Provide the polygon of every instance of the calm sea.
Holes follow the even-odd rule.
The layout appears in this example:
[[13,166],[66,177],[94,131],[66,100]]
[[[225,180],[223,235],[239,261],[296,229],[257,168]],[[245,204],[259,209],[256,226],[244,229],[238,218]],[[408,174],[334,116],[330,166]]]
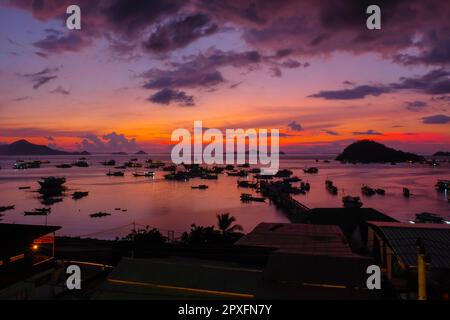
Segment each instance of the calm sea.
[[[218,180],[208,180],[194,179],[188,182],[166,181],[163,176],[165,172],[157,170],[155,178],[135,177],[131,174],[135,169],[127,169],[124,177],[109,177],[105,175],[109,167],[102,166],[100,162],[114,158],[119,165],[136,157],[142,164],[149,156],[92,155],[86,157],[91,167],[85,168],[74,167],[67,169],[59,169],[54,166],[63,163],[70,163],[79,158],[75,156],[47,157],[19,157],[23,160],[49,160],[50,164],[44,164],[40,169],[16,170],[11,169],[18,157],[0,157],[0,206],[15,205],[15,210],[3,212],[2,222],[11,223],[44,224],[63,226],[58,235],[91,237],[107,239],[125,235],[131,230],[132,225],[156,227],[165,232],[174,231],[176,236],[189,229],[192,224],[208,226],[216,224],[216,214],[228,212],[235,216],[247,233],[260,222],[284,222],[288,221],[282,212],[268,202],[264,203],[241,203],[240,194],[251,190],[238,188],[236,182],[238,178],[220,174]],[[450,204],[447,200],[447,194],[437,192],[434,187],[437,179],[450,179],[450,163],[445,163],[438,167],[412,164],[379,164],[361,165],[343,164],[333,161],[329,163],[291,156],[282,156],[281,167],[293,170],[294,174],[311,184],[311,191],[305,195],[296,195],[295,198],[309,207],[340,207],[342,195],[360,195],[365,206],[377,209],[402,221],[413,220],[415,213],[427,211],[440,214],[450,219]],[[66,185],[68,189],[62,201],[51,206],[51,213],[47,216],[25,216],[23,212],[44,207],[38,198],[38,179],[46,176],[65,176],[67,180]],[[386,190],[386,195],[361,196],[360,188],[363,184]],[[331,179],[340,191],[336,197],[325,190],[325,179]],[[73,200],[70,195],[73,191],[89,191],[89,196],[78,200]],[[302,169],[307,166],[315,166],[319,168],[319,174],[304,174]],[[112,215],[101,218],[92,218],[88,215],[99,211],[108,212]],[[410,198],[403,198],[402,187],[408,187],[412,194]],[[210,187],[206,190],[191,189],[192,185],[206,184]],[[169,160],[163,156],[152,156],[153,159]],[[27,190],[18,190],[26,186],[32,187]]]

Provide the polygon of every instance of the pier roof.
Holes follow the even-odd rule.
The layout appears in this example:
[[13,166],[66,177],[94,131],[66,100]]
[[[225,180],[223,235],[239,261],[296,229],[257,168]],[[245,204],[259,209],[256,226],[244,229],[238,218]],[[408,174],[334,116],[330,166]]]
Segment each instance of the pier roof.
[[352,256],[354,255],[346,241],[344,236],[339,227],[330,225],[297,224],[289,223],[259,223],[253,230],[238,241],[236,245],[261,247],[277,249],[279,252],[303,254],[318,255],[345,256]]
[[408,266],[413,267],[417,266],[417,260],[416,241],[420,239],[431,259],[431,264],[432,268],[445,269],[450,269],[450,226],[446,225],[426,223],[419,224],[379,222],[369,222],[369,226],[371,227],[386,240],[397,256]]

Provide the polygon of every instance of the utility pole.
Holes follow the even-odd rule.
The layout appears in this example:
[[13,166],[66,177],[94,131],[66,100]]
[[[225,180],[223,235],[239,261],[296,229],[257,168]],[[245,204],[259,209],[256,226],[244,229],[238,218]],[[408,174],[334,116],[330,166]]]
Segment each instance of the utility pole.
[[418,285],[418,300],[427,300],[426,283],[426,273],[427,265],[430,261],[429,257],[426,253],[424,245],[421,239],[419,238],[416,242],[417,259]]

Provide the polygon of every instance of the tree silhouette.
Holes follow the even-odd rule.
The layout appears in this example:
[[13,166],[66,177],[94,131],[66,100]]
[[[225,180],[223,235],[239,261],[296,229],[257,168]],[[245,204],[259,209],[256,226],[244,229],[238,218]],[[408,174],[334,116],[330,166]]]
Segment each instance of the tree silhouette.
[[215,217],[217,217],[217,225],[219,229],[223,235],[234,233],[237,231],[242,231],[243,229],[241,225],[237,224],[232,225],[236,220],[236,218],[228,213],[222,213],[224,214],[219,214]]

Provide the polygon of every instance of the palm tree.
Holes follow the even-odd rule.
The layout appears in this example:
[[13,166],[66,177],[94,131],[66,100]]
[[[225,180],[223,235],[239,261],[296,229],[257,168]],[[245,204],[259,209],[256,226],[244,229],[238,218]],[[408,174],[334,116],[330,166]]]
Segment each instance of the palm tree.
[[236,231],[242,231],[243,229],[241,225],[237,224],[232,225],[236,220],[236,218],[228,213],[224,213],[222,214],[218,214],[217,217],[218,227],[221,231],[223,235],[231,233],[233,233]]

